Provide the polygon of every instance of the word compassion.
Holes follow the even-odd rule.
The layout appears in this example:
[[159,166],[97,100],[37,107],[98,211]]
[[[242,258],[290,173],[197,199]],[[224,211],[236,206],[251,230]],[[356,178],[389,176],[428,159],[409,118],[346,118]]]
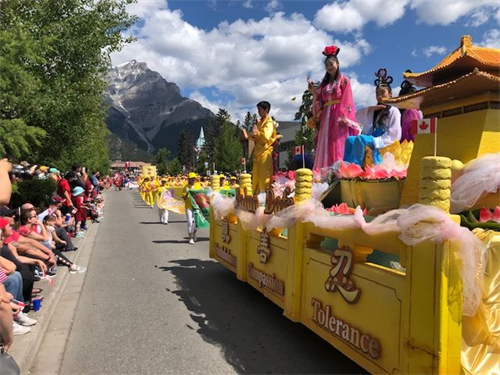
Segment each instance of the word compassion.
[[[264,214],[271,214],[279,212],[288,207],[294,205],[294,198],[289,198],[288,196],[291,192],[290,188],[286,188],[283,193],[282,197],[276,197],[273,190],[266,190],[266,196],[264,210]],[[240,208],[250,212],[255,213],[260,206],[260,204],[257,196],[248,196],[244,193],[240,192],[235,196],[235,207],[236,209]]]
[[253,263],[250,262],[248,265],[248,276],[254,280],[258,283],[260,288],[265,287],[278,294],[284,297],[285,290],[285,286],[283,281],[276,279],[275,274],[269,275],[253,267]]
[[348,323],[339,319],[332,314],[331,306],[328,305],[323,308],[321,301],[312,298],[311,303],[313,307],[313,313],[312,320],[318,325],[326,330],[333,335],[350,344],[356,349],[364,354],[368,354],[371,358],[376,359],[380,358],[381,354],[381,345],[379,341],[369,335],[362,332]]
[[215,253],[218,257],[234,267],[238,266],[237,265],[237,258],[231,254],[229,249],[223,246],[222,247],[217,244],[215,246]]

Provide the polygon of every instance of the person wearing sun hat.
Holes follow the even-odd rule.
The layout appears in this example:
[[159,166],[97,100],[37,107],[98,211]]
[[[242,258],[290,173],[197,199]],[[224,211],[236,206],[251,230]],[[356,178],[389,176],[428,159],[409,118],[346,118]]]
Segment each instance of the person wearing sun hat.
[[163,194],[167,191],[167,187],[168,179],[164,176],[159,182],[156,193],[157,193],[156,200],[158,208],[160,224],[161,223],[167,226],[168,222],[169,214],[168,210],[160,207],[160,201]]
[[83,233],[78,230],[87,230],[86,226],[87,208],[84,204],[84,200],[83,196],[84,190],[81,186],[75,186],[72,191],[72,203],[75,208],[76,212],[74,213],[75,223],[75,229],[76,237],[83,237]]
[[200,182],[197,182],[197,174],[191,171],[188,175],[188,182],[183,191],[183,195],[182,196],[184,200],[185,204],[185,208],[187,221],[187,227],[189,239],[189,244],[193,244],[197,241],[196,234],[196,228],[194,219],[193,208],[191,203],[191,199],[189,194],[189,190],[197,190],[201,188]]

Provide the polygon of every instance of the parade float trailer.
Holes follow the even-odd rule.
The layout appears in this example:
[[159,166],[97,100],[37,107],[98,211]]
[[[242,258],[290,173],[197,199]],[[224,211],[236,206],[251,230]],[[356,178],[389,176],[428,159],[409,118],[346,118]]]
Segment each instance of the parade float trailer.
[[[222,217],[212,210],[210,233],[210,256],[235,274],[239,280],[246,282],[284,310],[284,316],[295,322],[300,322],[371,373],[400,374],[434,374],[493,373],[498,370],[500,354],[486,355],[483,345],[498,345],[499,336],[498,296],[489,299],[489,305],[482,308],[483,320],[497,328],[496,334],[488,337],[489,343],[478,341],[467,346],[473,361],[464,360],[463,331],[478,333],[481,329],[477,322],[480,317],[463,317],[461,293],[463,288],[460,273],[461,261],[454,241],[427,241],[411,246],[404,244],[398,231],[370,234],[360,228],[325,228],[310,222],[296,221],[285,230],[250,224],[249,215],[257,215],[260,205],[258,198],[250,193],[250,175],[241,175],[240,184],[241,190],[234,201],[234,210]],[[425,117],[439,117],[438,155],[467,162],[487,153],[500,153],[499,78],[500,51],[473,46],[469,37],[463,37],[461,46],[428,72],[405,75],[424,88],[413,94],[389,100],[391,104],[409,108],[422,108]],[[433,135],[417,135],[406,181],[402,190],[401,205],[420,203],[449,207],[450,187],[436,189],[435,199],[422,202],[424,180],[437,176],[445,180],[451,178],[451,167],[436,169],[436,159],[424,157],[433,154]],[[281,197],[275,197],[272,191],[267,192],[263,214],[271,218],[291,206],[299,207],[307,199],[308,179],[303,177],[305,187],[295,186],[302,194],[298,200],[288,198],[288,191]],[[489,263],[486,269],[485,287],[499,291],[500,237],[497,232],[488,234]],[[374,251],[396,257],[402,267],[398,270],[369,260]],[[498,204],[499,192],[485,198],[493,207]]]

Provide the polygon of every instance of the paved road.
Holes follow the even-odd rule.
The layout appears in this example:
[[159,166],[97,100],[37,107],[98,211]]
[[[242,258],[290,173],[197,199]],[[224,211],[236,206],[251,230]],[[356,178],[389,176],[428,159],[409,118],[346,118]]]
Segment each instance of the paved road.
[[170,224],[166,226],[159,224],[157,212],[145,206],[137,193],[129,191],[113,192],[108,193],[104,219],[96,232],[95,241],[86,244],[91,255],[85,279],[72,292],[74,308],[61,306],[57,324],[67,327],[68,338],[59,331],[49,336],[39,352],[31,371],[32,374],[214,374],[326,374],[363,373],[363,370],[300,324],[291,322],[283,316],[281,310],[248,285],[238,281],[232,273],[208,258],[208,231],[202,229],[197,245],[187,245],[185,217],[172,214]]

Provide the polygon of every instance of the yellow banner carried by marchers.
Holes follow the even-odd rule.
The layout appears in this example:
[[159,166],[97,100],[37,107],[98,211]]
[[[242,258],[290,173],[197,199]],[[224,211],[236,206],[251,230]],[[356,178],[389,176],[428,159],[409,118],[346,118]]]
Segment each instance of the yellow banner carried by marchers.
[[145,177],[153,178],[157,176],[156,166],[152,165],[146,165],[142,166],[142,175]]
[[157,204],[159,208],[163,209],[180,214],[185,214],[185,204],[183,200],[178,200],[174,198],[172,189],[167,189],[160,195],[157,201]]

